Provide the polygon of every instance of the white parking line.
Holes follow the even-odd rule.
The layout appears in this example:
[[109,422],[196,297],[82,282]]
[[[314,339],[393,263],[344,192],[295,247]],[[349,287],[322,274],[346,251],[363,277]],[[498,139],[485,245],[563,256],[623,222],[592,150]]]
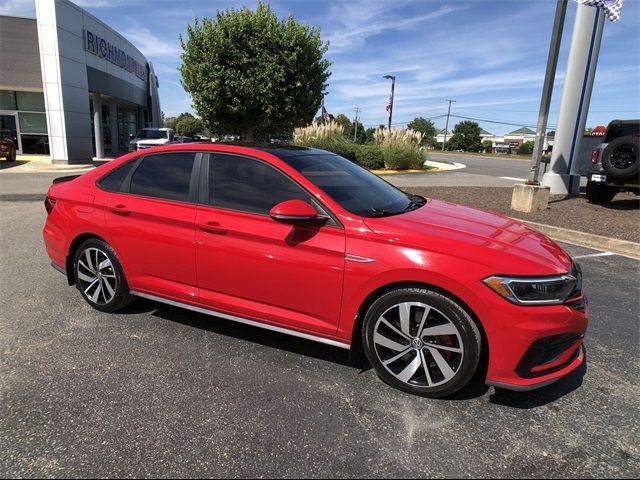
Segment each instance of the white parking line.
[[600,252],[602,253],[589,254],[577,256],[573,257],[573,259],[581,259],[595,257],[599,257],[616,255],[615,253],[611,252]]
[[517,181],[522,182],[526,181],[527,180],[523,178],[509,177],[498,177],[501,179]]

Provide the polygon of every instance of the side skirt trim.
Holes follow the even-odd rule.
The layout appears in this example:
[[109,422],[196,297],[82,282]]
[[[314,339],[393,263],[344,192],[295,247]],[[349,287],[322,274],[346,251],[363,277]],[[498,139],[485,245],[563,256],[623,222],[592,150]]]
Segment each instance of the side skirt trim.
[[129,294],[154,301],[208,315],[222,318],[244,324],[308,340],[348,350],[350,349],[350,345],[345,343],[313,335],[300,332],[282,327],[275,326],[215,311],[216,310],[207,309],[168,299],[132,290]]

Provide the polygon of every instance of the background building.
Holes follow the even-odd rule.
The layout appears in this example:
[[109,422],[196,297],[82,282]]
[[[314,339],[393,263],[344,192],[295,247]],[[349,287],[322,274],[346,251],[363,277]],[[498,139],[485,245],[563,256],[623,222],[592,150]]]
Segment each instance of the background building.
[[11,132],[20,154],[48,154],[54,163],[72,163],[89,162],[93,158],[115,157],[127,151],[129,135],[146,126],[161,126],[161,115],[157,80],[152,65],[131,42],[89,13],[67,0],[36,0],[36,19],[0,16],[0,129]]

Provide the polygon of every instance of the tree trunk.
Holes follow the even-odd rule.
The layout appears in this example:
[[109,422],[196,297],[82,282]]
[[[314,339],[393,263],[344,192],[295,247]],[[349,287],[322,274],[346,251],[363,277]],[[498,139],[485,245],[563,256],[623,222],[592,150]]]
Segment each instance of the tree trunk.
[[255,142],[254,130],[255,129],[251,128],[246,130],[242,136],[242,142],[247,143],[251,143]]

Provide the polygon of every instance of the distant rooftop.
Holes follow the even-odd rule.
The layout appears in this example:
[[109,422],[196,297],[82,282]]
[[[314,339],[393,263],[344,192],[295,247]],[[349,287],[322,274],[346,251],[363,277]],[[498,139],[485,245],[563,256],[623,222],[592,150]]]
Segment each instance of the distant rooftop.
[[508,133],[508,135],[535,135],[534,131],[526,127],[521,128]]

